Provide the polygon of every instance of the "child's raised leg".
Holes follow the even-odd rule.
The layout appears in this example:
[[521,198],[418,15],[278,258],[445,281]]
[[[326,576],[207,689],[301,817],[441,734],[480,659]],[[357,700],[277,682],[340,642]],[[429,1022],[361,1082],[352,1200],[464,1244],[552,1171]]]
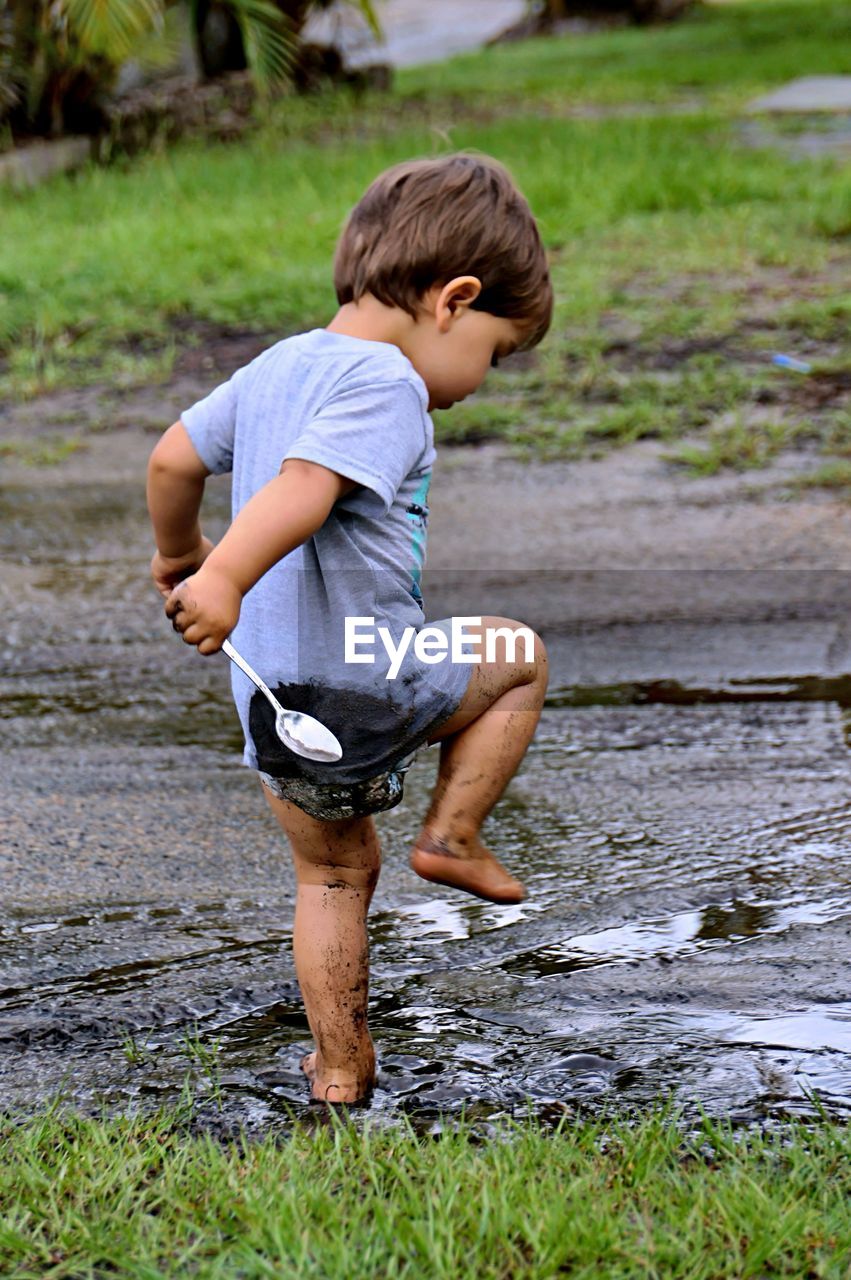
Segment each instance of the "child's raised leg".
[[[531,740],[540,716],[547,687],[548,667],[544,643],[535,634],[534,655],[526,662],[522,638],[517,645],[516,660],[510,661],[505,639],[496,638],[495,661],[473,664],[470,683],[458,710],[441,726],[430,742],[441,741],[440,767],[433,798],[411,857],[411,866],[424,879],[463,889],[481,898],[500,903],[520,902],[524,896],[523,887],[482,843],[479,837],[480,827],[513,776]],[[499,616],[482,617],[482,630],[489,627],[520,628],[523,624]],[[481,637],[476,649],[484,655],[484,642]]]
[[264,794],[289,839],[293,853],[297,882],[293,946],[296,972],[316,1049],[301,1064],[312,1085],[312,1098],[331,1103],[353,1102],[364,1096],[375,1081],[375,1053],[367,1026],[368,968],[367,912],[380,871],[380,846],[372,816],[329,822],[314,819],[296,806],[272,795],[264,786]]

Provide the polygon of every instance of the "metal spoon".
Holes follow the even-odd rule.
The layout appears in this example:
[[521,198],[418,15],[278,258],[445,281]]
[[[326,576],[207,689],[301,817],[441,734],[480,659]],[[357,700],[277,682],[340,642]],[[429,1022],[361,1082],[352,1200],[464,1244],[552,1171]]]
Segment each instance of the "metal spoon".
[[334,734],[318,721],[308,715],[283,708],[262,679],[226,639],[221,648],[231,660],[257,687],[268,699],[276,713],[275,727],[279,739],[293,752],[310,760],[326,762],[336,762],[343,756],[342,747]]

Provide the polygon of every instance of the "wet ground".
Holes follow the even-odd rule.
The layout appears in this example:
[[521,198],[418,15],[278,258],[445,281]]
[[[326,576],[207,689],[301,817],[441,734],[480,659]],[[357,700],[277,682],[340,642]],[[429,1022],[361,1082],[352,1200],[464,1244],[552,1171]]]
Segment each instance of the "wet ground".
[[[372,1110],[429,1117],[465,1106],[483,1114],[616,1102],[643,1107],[661,1093],[747,1122],[815,1109],[851,1113],[851,993],[847,979],[851,910],[848,739],[851,509],[829,495],[791,492],[788,481],[813,462],[790,454],[757,476],[686,480],[649,444],[594,462],[517,465],[498,448],[445,450],[433,481],[428,614],[492,612],[518,617],[543,631],[552,659],[551,695],[534,746],[485,830],[492,847],[529,886],[524,905],[499,909],[417,881],[406,862],[436,767],[436,748],[421,753],[400,808],[379,817],[386,862],[373,911],[372,1021],[382,1068]],[[78,392],[70,410],[108,425],[55,467],[36,468],[5,458],[0,486],[0,749],[0,1105],[25,1108],[61,1089],[77,1105],[123,1107],[177,1098],[190,1071],[210,1122],[259,1130],[308,1106],[298,1063],[308,1039],[291,960],[292,877],[285,848],[239,755],[225,660],[190,654],[172,634],[146,576],[150,552],[141,487],[156,399],[166,424],[211,375],[202,370],[154,393]],[[8,409],[2,431],[36,440],[56,428],[58,401]],[[227,484],[211,485],[210,532],[227,519]]]

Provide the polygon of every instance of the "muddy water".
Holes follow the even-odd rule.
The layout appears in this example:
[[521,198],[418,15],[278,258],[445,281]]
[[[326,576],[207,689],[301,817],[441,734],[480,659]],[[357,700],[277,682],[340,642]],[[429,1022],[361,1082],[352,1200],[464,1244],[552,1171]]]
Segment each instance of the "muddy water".
[[[851,1112],[851,1000],[842,977],[851,929],[851,890],[846,872],[851,816],[841,791],[845,762],[839,711],[828,704],[548,709],[526,765],[489,825],[493,847],[528,882],[528,902],[499,909],[415,882],[403,865],[435,768],[436,751],[424,751],[412,774],[404,806],[381,818],[387,864],[373,913],[372,1021],[383,1068],[372,1108],[430,1114],[471,1105],[487,1114],[555,1104],[647,1103],[660,1092],[741,1119],[813,1110],[812,1090],[829,1110]],[[162,779],[179,805],[133,788],[132,760],[117,803],[106,774],[96,821],[97,788],[52,837],[33,824],[27,844],[47,846],[39,867],[54,895],[53,909],[20,907],[7,895],[0,935],[0,1087],[5,1104],[27,1105],[59,1088],[78,1104],[120,1106],[176,1097],[189,1073],[214,1122],[262,1128],[307,1105],[297,1062],[310,1043],[292,967],[291,878],[273,829],[263,820],[238,838],[241,815],[260,809],[225,739],[215,747],[187,746],[195,770],[216,778],[220,821],[190,792],[187,775]],[[165,845],[212,877],[217,869],[204,848],[189,851],[199,829],[239,856],[253,836],[266,863],[226,867],[227,893],[170,874],[168,857],[140,872],[130,864]],[[107,893],[80,899],[67,868],[79,860],[90,886],[101,877]],[[172,815],[171,825],[144,824],[148,805]],[[130,829],[130,841],[103,838],[112,821]],[[19,798],[19,807],[35,815],[39,793]],[[83,770],[100,774],[103,756],[89,755]],[[66,907],[54,887],[64,879],[74,906]],[[197,816],[181,825],[172,814],[191,805]],[[86,791],[79,773],[67,778],[78,797]],[[62,851],[61,866],[50,866],[51,840]],[[213,1073],[202,1062],[204,1046],[217,1059]],[[64,728],[69,736],[77,709],[69,710]]]
[[[371,1021],[380,1056],[380,1078],[370,1108],[389,1118],[403,1110],[425,1123],[446,1110],[486,1115],[596,1107],[611,1102],[642,1108],[662,1094],[744,1122],[817,1111],[851,1114],[851,994],[846,977],[851,921],[844,674],[776,670],[765,699],[697,670],[694,695],[650,696],[664,681],[618,683],[599,669],[597,687],[569,684],[578,642],[552,630],[553,693],[528,759],[485,829],[494,850],[527,883],[529,899],[518,907],[496,908],[415,880],[405,862],[436,768],[436,750],[423,751],[410,775],[404,804],[379,818],[386,860],[372,915]],[[298,1061],[309,1045],[291,954],[292,878],[284,846],[238,756],[239,736],[229,702],[225,661],[203,661],[179,646],[145,583],[146,538],[140,493],[127,478],[96,482],[83,474],[75,484],[20,482],[3,489],[2,603],[5,623],[0,674],[0,1105],[27,1108],[57,1092],[84,1108],[128,1108],[178,1098],[188,1079],[204,1123],[259,1131],[310,1111]],[[216,491],[212,519],[222,519],[225,498]],[[619,651],[636,657],[627,628]]]

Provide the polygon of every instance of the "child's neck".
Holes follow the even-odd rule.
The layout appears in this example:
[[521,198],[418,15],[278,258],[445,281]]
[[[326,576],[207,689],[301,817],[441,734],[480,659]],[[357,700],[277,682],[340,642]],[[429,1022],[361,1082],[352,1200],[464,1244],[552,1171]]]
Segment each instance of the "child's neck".
[[366,294],[357,302],[345,303],[326,327],[328,331],[366,340],[384,342],[397,346],[405,353],[414,323],[413,318],[401,308],[385,305],[372,295]]

